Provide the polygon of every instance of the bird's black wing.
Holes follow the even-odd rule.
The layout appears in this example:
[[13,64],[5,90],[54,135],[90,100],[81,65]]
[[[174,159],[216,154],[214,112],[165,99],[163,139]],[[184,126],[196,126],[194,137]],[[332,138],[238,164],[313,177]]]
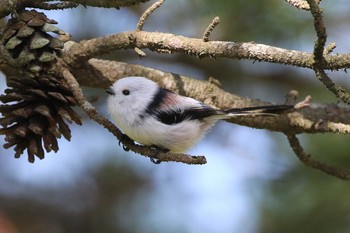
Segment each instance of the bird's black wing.
[[212,116],[217,114],[216,110],[207,106],[204,106],[204,108],[194,108],[182,110],[180,109],[167,109],[164,111],[158,111],[153,114],[158,120],[165,124],[170,125],[176,124],[181,122],[185,120],[200,120],[206,117]]
[[[188,108],[180,108],[184,102],[177,102],[179,96],[176,94],[166,89],[160,88],[147,108],[146,113],[157,118],[160,121],[165,124],[170,125],[177,124],[185,120],[199,120],[213,115],[217,115],[219,113],[215,109],[211,108],[211,107],[199,102],[194,105],[189,105]],[[177,96],[177,98],[173,97]]]

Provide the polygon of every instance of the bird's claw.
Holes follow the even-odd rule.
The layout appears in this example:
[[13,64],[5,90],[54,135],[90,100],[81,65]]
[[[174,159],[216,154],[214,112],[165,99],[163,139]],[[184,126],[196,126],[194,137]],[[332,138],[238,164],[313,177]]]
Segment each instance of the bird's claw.
[[152,157],[150,157],[150,161],[155,164],[160,164],[162,161],[159,159]]
[[130,151],[130,149],[126,146],[123,144],[122,145],[122,141],[124,141],[126,139],[130,139],[131,140],[127,135],[123,134],[122,137],[122,138],[118,143],[119,146],[122,146],[123,150],[126,151]]
[[130,149],[126,146],[123,144],[122,143],[120,140],[118,143],[119,146],[122,146],[123,150],[126,151],[130,151]]
[[155,154],[151,157],[150,158],[151,162],[155,164],[159,164],[163,161],[161,160],[158,158],[157,158],[160,153],[166,153],[170,151],[167,149],[163,149],[156,146],[151,146],[156,149],[156,150]]

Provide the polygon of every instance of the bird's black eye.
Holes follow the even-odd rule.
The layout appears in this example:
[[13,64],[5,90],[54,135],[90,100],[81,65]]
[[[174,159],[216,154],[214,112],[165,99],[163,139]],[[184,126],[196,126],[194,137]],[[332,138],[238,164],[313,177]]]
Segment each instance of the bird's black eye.
[[129,95],[130,93],[131,92],[127,89],[125,89],[121,92],[125,95]]

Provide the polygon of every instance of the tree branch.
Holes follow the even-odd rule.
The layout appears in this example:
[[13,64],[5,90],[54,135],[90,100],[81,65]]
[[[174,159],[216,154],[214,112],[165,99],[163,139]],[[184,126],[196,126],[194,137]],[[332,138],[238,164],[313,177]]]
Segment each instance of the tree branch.
[[138,23],[137,24],[136,30],[138,31],[142,31],[143,26],[148,17],[158,8],[163,4],[165,0],[158,0],[158,1],[151,5],[141,16]]
[[[98,0],[100,1],[92,0],[72,0],[68,1],[60,0],[61,3],[57,3],[58,5],[61,4],[65,5],[67,1],[71,3],[67,5],[74,4],[80,4],[86,6],[92,6],[110,8],[117,8],[129,6],[149,1],[150,0],[112,0],[114,1],[108,0]],[[34,4],[45,6],[44,2],[50,2],[53,0],[35,0],[35,4],[33,0],[0,0],[0,18],[7,16],[9,14],[14,11],[19,9],[23,9],[25,7],[32,7],[33,5]]]
[[350,173],[347,171],[327,164],[316,160],[312,158],[311,157],[310,155],[305,152],[298,139],[295,134],[286,134],[287,137],[291,147],[301,162],[302,162],[307,166],[309,166],[315,169],[319,170],[328,174],[344,180],[350,180]]
[[56,10],[61,9],[75,8],[79,6],[79,4],[77,3],[67,1],[56,3],[50,3],[33,1],[32,2],[28,2],[26,6],[27,7],[37,8],[47,10]]
[[[284,0],[287,2],[291,5],[299,9],[304,10],[310,10],[310,7],[307,1],[308,0]],[[316,4],[317,2],[318,4],[323,0],[316,0]]]
[[[167,33],[138,31],[130,31],[82,41],[71,46],[65,54],[63,58],[67,64],[74,67],[78,67],[80,63],[100,55],[109,53],[112,51],[123,49],[133,49],[136,47],[143,49],[147,48],[153,51],[165,51],[175,53],[183,53],[203,58],[207,57],[214,58],[224,57],[234,59],[245,59],[283,64],[300,67],[313,68],[314,64],[313,54],[294,50],[289,50],[272,46],[250,42],[241,42],[211,41],[205,42],[201,39],[195,38],[191,38]],[[325,61],[323,69],[341,69],[350,67],[350,54],[338,54],[334,55],[324,55]]]
[[[250,106],[267,105],[272,103],[255,99],[244,98],[224,91],[219,87],[210,82],[197,80],[192,77],[165,72],[137,65],[128,64],[114,61],[108,61],[97,59],[91,59],[80,67],[76,69],[72,69],[73,74],[78,80],[81,85],[106,89],[114,82],[118,79],[128,76],[143,76],[155,81],[160,85],[180,94],[189,96],[219,109],[237,108]],[[350,133],[350,106],[343,104],[311,104],[310,106],[285,114],[272,117],[252,117],[232,118],[230,122],[255,128],[260,128],[282,132],[297,133]]]
[[209,37],[213,31],[216,26],[220,23],[220,19],[217,15],[217,18],[216,16],[208,26],[203,35],[203,38],[202,38],[204,42],[205,42],[209,41]]
[[333,94],[339,98],[344,102],[350,104],[350,94],[343,88],[339,85],[335,84],[332,79],[328,76],[324,70],[327,65],[327,62],[324,56],[326,51],[328,53],[325,49],[327,38],[327,34],[325,25],[323,20],[322,11],[319,7],[319,2],[316,2],[316,0],[306,0],[309,5],[311,13],[314,18],[314,27],[317,35],[317,39],[315,42],[313,54],[314,56],[314,61],[313,68],[317,77]]

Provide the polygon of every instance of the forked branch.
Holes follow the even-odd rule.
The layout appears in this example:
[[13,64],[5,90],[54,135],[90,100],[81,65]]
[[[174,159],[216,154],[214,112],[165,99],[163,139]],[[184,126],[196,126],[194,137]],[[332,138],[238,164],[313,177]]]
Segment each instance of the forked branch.
[[[314,19],[314,27],[317,35],[317,39],[315,42],[313,54],[314,60],[313,68],[317,77],[333,94],[344,102],[350,104],[350,94],[343,88],[339,85],[335,84],[333,80],[327,75],[325,71],[327,64],[327,62],[324,55],[329,52],[329,48],[325,49],[327,38],[327,33],[322,14],[322,11],[319,6],[319,2],[315,0],[306,0],[310,8],[311,13]],[[333,43],[331,47],[334,47]]]

